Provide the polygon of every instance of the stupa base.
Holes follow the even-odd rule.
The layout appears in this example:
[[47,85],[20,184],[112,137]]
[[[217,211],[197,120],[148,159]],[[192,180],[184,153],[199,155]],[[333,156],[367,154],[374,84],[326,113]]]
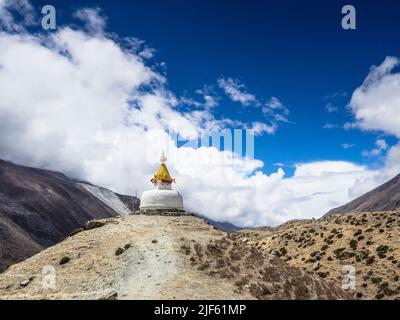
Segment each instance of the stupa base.
[[171,208],[169,209],[148,209],[142,208],[132,213],[134,215],[153,215],[170,216],[174,216],[191,215],[184,210]]

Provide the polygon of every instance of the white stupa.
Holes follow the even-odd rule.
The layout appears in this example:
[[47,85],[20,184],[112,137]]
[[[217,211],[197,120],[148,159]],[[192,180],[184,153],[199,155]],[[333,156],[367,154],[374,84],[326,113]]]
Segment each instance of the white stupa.
[[172,183],[176,181],[171,177],[167,168],[166,165],[167,158],[165,156],[163,151],[160,160],[160,166],[158,170],[155,174],[151,181],[155,188],[154,190],[146,191],[142,194],[140,206],[140,210],[175,210],[184,211],[182,195],[177,191],[172,189]]

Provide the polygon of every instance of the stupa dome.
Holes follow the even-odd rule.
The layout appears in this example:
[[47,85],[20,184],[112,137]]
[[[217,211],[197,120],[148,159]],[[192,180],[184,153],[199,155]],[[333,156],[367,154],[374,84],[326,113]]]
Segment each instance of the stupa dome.
[[142,195],[141,200],[140,209],[174,209],[183,210],[183,201],[182,197],[179,192],[175,190],[155,189],[156,190],[145,191]]

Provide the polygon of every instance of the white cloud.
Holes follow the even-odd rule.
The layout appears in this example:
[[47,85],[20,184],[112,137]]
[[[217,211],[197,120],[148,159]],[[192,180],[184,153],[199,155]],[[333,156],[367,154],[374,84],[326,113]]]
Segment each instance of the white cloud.
[[271,97],[270,99],[262,109],[263,113],[266,117],[271,119],[273,123],[282,122],[289,122],[288,117],[290,113],[288,108],[284,106],[282,102],[277,98],[275,97]]
[[[171,128],[187,139],[196,138],[198,132],[204,129],[224,128],[227,124],[236,124],[238,120],[214,118],[211,108],[183,111],[178,110],[179,99],[167,89],[165,77],[146,65],[140,54],[124,48],[118,41],[107,36],[98,27],[86,32],[60,27],[53,33],[34,35],[23,32],[19,34],[0,33],[0,129],[0,157],[23,164],[63,171],[70,175],[121,192],[133,194],[136,188],[139,193],[151,187],[149,180],[156,168],[160,150],[168,148],[169,163],[172,175],[176,177],[178,189],[183,193],[186,208],[217,220],[228,220],[239,225],[275,225],[290,219],[318,217],[333,207],[343,204],[361,193],[364,186],[376,184],[382,176],[379,172],[347,162],[330,162],[326,161],[298,164],[293,177],[286,177],[282,168],[269,175],[262,173],[263,161],[241,157],[209,147],[194,148],[188,147],[178,148],[172,145],[166,129]],[[384,174],[388,177],[397,170],[400,150],[399,146],[389,149]],[[255,122],[250,126],[260,132],[273,130],[266,124]],[[276,99],[269,107],[283,110]],[[254,100],[249,96],[241,102]]]
[[229,78],[220,78],[217,82],[219,86],[219,87],[223,89],[225,93],[232,101],[241,103],[242,105],[247,106],[257,101],[255,96],[254,95],[247,92],[246,86],[239,81],[240,80]]
[[336,124],[327,122],[327,124],[326,122],[323,126],[324,129],[334,129],[340,127]]
[[373,149],[369,151],[365,150],[361,154],[365,157],[375,157],[381,155],[383,151],[387,150],[388,148],[388,146],[385,140],[383,139],[377,139],[375,143],[376,147]]
[[342,104],[343,100],[347,95],[347,93],[343,91],[339,91],[331,94],[325,95],[322,99],[325,103],[325,110],[329,113],[335,113],[339,111],[339,109],[338,105]]
[[252,123],[252,126],[247,129],[249,129],[253,130],[255,135],[257,136],[262,135],[265,133],[270,135],[275,133],[277,129],[277,127],[275,124],[269,125],[265,123],[257,121],[256,121]]
[[355,144],[344,143],[343,145],[342,143],[342,147],[346,150],[353,148],[355,145]]
[[285,166],[284,163],[278,162],[276,163],[275,163],[272,165],[279,167],[284,167]]
[[[129,48],[130,52],[131,51],[140,57],[144,59],[150,59],[154,57],[155,53],[155,49],[148,46],[144,40],[139,39],[135,37],[125,37],[123,40],[125,44],[125,47]],[[101,30],[105,28],[105,24],[102,29]]]
[[73,16],[77,18],[84,22],[87,30],[92,33],[98,34],[103,32],[106,26],[106,17],[102,15],[100,8],[83,8],[78,10],[77,10]]
[[338,112],[338,107],[337,107],[331,103],[327,103],[329,104],[326,104],[325,108],[327,111],[327,112],[331,113]]
[[[11,32],[18,31],[23,31],[26,26],[31,26],[35,24],[35,14],[34,10],[32,6],[28,0],[0,0],[0,27],[6,30]],[[16,19],[17,16],[20,19]]]
[[344,122],[343,128],[346,130],[359,129],[359,125],[357,123],[353,122],[346,122],[345,124]]
[[388,57],[378,66],[373,66],[362,85],[354,91],[349,106],[355,117],[356,121],[358,127],[364,130],[377,130],[382,131],[400,138],[400,74],[393,71],[399,64],[399,59],[395,57]]

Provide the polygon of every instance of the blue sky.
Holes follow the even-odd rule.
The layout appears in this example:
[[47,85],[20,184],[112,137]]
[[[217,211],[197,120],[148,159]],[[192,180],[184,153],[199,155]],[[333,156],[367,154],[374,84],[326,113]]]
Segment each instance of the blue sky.
[[[85,6],[92,7],[98,6],[108,18],[108,30],[122,36],[133,36],[143,40],[156,51],[154,61],[164,61],[170,89],[178,95],[191,95],[205,85],[216,86],[216,81],[221,77],[230,77],[238,80],[246,86],[248,92],[265,100],[272,96],[276,97],[290,110],[289,123],[281,124],[275,135],[265,135],[256,138],[255,156],[265,162],[265,172],[274,171],[273,163],[284,163],[289,174],[294,163],[325,159],[350,161],[377,167],[380,159],[361,156],[362,151],[374,147],[376,134],[339,128],[323,129],[327,123],[341,126],[352,119],[346,108],[352,93],[362,82],[372,65],[380,64],[387,55],[400,56],[400,48],[398,39],[400,4],[395,1],[351,1],[357,11],[357,30],[344,30],[340,27],[342,6],[348,2],[338,1],[186,1],[181,0],[165,1],[145,1],[85,1]],[[217,116],[242,119],[252,121],[265,119],[258,107],[244,107],[221,94],[219,107],[214,109]],[[58,13],[58,24],[69,23],[73,12],[82,4],[71,1],[53,1]],[[331,113],[324,107],[329,104],[338,109]],[[33,1],[34,6],[39,7],[47,1]],[[355,145],[348,149],[343,148],[342,144]]]
[[[357,30],[341,29],[341,8],[349,2],[335,1],[156,1],[43,1],[15,0],[15,2],[0,2],[0,87],[7,89],[0,91],[0,158],[27,165],[51,169],[127,194],[147,190],[160,152],[168,142],[167,128],[170,123],[177,122],[181,133],[195,132],[208,126],[228,128],[256,128],[260,132],[255,141],[255,160],[241,159],[237,162],[226,163],[222,153],[213,149],[171,148],[179,157],[179,162],[168,161],[169,167],[177,181],[176,188],[184,194],[186,208],[217,220],[227,220],[240,225],[274,225],[295,218],[319,217],[331,209],[347,202],[381,184],[400,172],[400,46],[398,40],[400,4],[394,1],[351,1],[356,8]],[[40,28],[40,8],[52,3],[57,11],[57,30],[45,31]],[[139,47],[137,39],[144,41]],[[21,14],[26,16],[21,24]]]

